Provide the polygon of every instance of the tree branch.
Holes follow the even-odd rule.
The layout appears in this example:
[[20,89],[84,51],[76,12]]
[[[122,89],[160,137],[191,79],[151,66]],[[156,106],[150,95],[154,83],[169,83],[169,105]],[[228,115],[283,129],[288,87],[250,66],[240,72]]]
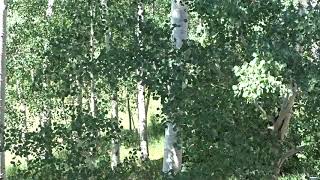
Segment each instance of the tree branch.
[[260,110],[265,118],[268,119],[268,116],[265,110],[255,101],[254,104],[256,108]]
[[284,154],[279,160],[277,166],[277,171],[276,169],[277,174],[279,174],[282,166],[285,161],[290,157],[303,150],[305,146],[299,146],[301,147],[296,147],[292,149],[291,149]]
[[296,97],[298,93],[298,89],[296,84],[294,82],[291,88],[292,92],[287,94],[283,103],[280,110],[278,118],[276,120],[273,125],[273,129],[278,135],[281,141],[282,140],[283,140],[288,130],[289,122],[292,116],[292,110],[295,100]]

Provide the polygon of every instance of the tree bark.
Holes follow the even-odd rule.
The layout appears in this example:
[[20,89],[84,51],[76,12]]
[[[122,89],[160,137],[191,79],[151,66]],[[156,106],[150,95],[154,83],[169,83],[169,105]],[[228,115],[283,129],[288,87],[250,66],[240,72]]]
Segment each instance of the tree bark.
[[[143,70],[144,72],[143,66],[143,62],[140,68],[139,66],[138,72],[137,72],[140,79],[137,83],[137,98],[138,118],[138,132],[140,141],[140,145],[141,155],[140,157],[142,161],[145,161],[149,159],[148,141],[147,132],[147,122],[145,104],[145,99],[144,95],[145,91],[145,88],[143,80]],[[143,43],[142,45],[141,35],[142,31],[141,30],[144,19],[144,7],[142,3],[143,2],[139,2],[138,7],[138,11],[137,15],[138,19],[137,34],[138,43],[140,54],[142,49]],[[144,57],[140,56],[141,60]]]
[[128,117],[129,119],[128,118],[129,122],[129,130],[132,130],[132,114],[130,106],[130,97],[128,91],[127,93],[127,97],[126,95],[127,101],[127,105]]
[[50,17],[53,15],[53,8],[54,0],[48,0],[48,3],[46,13],[47,16]]
[[188,24],[188,20],[187,7],[183,0],[171,0],[171,23],[173,28],[172,33],[172,40],[177,49],[180,49],[182,46],[185,40],[187,40],[188,36],[188,27],[187,29]]
[[82,102],[83,96],[82,87],[83,89],[82,81],[78,75],[76,78],[76,83],[78,87],[79,92],[78,93],[76,98],[76,102],[75,105],[77,106],[78,112],[79,113],[81,113],[82,109]]
[[138,130],[140,141],[141,157],[140,157],[142,161],[148,160],[149,158],[148,140],[147,135],[147,122],[146,113],[144,96],[144,92],[145,86],[144,86],[142,81],[139,81],[137,85],[138,95],[138,101],[137,99],[138,105],[138,121],[139,123]]
[[[42,129],[45,129],[45,134],[43,135],[47,138],[45,139],[51,141],[52,129],[51,130],[52,120],[52,108],[51,110],[52,104],[52,99],[49,98],[49,101],[45,102],[42,102],[42,110],[40,114],[40,124]],[[48,19],[52,18],[53,13],[52,9],[54,0],[48,0],[48,6],[46,12]],[[52,150],[51,143],[50,143],[46,146],[45,159],[48,159],[52,157],[53,155]],[[43,87],[47,87],[49,90],[50,82],[48,77],[44,77],[44,82],[42,83],[46,85]],[[49,40],[47,40],[45,46],[49,45]],[[47,90],[44,90],[44,93],[47,93]]]
[[[172,123],[170,119],[172,118],[172,113],[168,112],[167,116],[169,120],[166,125],[165,135],[164,150],[163,169],[161,170],[165,173],[173,172],[176,173],[181,170],[182,158],[182,148],[177,146],[179,143],[177,133],[179,131],[179,127],[176,127],[176,124]],[[185,41],[188,37],[188,30],[187,28],[188,24],[188,20],[187,7],[183,0],[171,0],[171,13],[172,35],[172,40],[174,45],[176,49],[180,49]],[[170,95],[173,91],[169,85],[168,91]]]
[[[289,124],[292,117],[295,100],[298,94],[298,89],[297,84],[293,83],[292,83],[289,88],[287,94],[283,98],[283,102],[280,108],[280,110],[277,117],[273,121],[273,125],[267,128],[271,129],[278,140],[277,143],[274,148],[275,152],[282,152],[279,148],[287,135],[289,127]],[[280,159],[279,159],[275,162],[274,173],[272,179],[277,180],[280,174],[283,163],[291,156],[298,152],[302,150],[302,147],[298,147],[290,150],[284,154],[283,155],[279,154]],[[272,119],[260,105],[256,102],[255,101],[255,106],[261,111],[263,115],[268,121],[272,121]]]
[[[42,129],[44,129],[44,137],[46,137],[46,140],[51,141],[52,139],[52,127],[51,129],[52,123],[52,116],[51,109],[52,103],[50,99],[49,102],[44,102],[46,103],[42,104],[42,108],[43,108],[40,114],[40,124]],[[50,159],[53,155],[52,150],[51,143],[47,143],[45,151],[45,159]]]
[[[95,83],[95,79],[93,70],[91,70],[90,75],[90,99],[89,106],[91,115],[94,117],[96,116],[97,109],[96,102]],[[90,10],[90,14],[91,18],[90,23],[90,61],[93,62],[94,56],[95,47],[94,40],[94,21],[93,23],[95,16],[95,7],[93,3],[93,1],[91,1]]]
[[283,103],[280,110],[278,117],[274,122],[273,125],[273,130],[277,135],[280,141],[283,141],[286,135],[287,135],[289,123],[292,116],[292,109],[298,92],[297,85],[295,84],[293,84],[291,90],[292,92],[287,93],[286,97],[284,98]]
[[148,117],[149,103],[150,105],[151,95],[151,91],[148,91],[146,98],[145,109],[146,113],[145,111],[146,117],[147,118]]
[[95,86],[95,80],[93,74],[91,73],[90,89],[90,101],[89,105],[90,109],[90,112],[93,117],[96,117],[97,111],[97,105],[96,101],[97,101]]
[[101,5],[104,10],[102,13],[104,14],[102,15],[104,20],[105,20],[105,24],[104,29],[105,33],[103,34],[105,34],[104,39],[105,37],[105,49],[107,54],[110,49],[111,45],[111,33],[110,29],[107,24],[107,18],[109,14],[108,0],[101,0]]
[[[290,87],[291,92],[288,92],[284,98],[281,107],[280,111],[278,116],[273,123],[273,128],[272,126],[273,131],[278,138],[280,144],[283,142],[288,132],[289,124],[290,121],[292,116],[293,111],[293,107],[295,100],[295,99],[298,94],[298,88],[296,84],[292,82],[291,89]],[[279,176],[281,171],[282,166],[285,160],[287,160],[289,157],[302,150],[302,148],[293,148],[287,152],[283,155],[279,155],[282,157],[275,163],[275,167],[273,179],[277,180]]]
[[[101,4],[105,11],[104,11],[105,27],[105,47],[106,53],[107,55],[110,48],[112,43],[111,40],[111,32],[107,25],[107,16],[109,15],[108,6],[108,0],[101,0]],[[120,162],[120,143],[118,138],[112,138],[111,143],[112,143],[111,156],[111,167],[113,170],[117,167]],[[118,102],[117,91],[115,90],[112,95],[111,100],[111,117],[115,124],[118,124],[118,118],[119,120],[118,113]]]
[[4,117],[5,109],[5,95],[6,75],[6,28],[7,8],[7,1],[5,0],[1,0],[0,5],[0,35],[0,51],[1,55],[0,66],[0,179],[6,179],[5,172],[5,158],[4,141],[5,121]]
[[[283,103],[281,106],[281,108],[278,116],[273,123],[272,129],[278,138],[279,139],[279,143],[282,143],[287,135],[290,121],[293,113],[293,106],[295,102],[295,100],[298,94],[298,89],[297,84],[293,83],[291,85],[291,92],[287,93],[286,97],[284,97]],[[303,147],[298,147],[292,149],[288,151],[283,155],[281,157],[276,163],[273,179],[277,180],[280,174],[283,163],[291,156],[302,150]],[[308,0],[300,0],[298,1],[301,6],[300,11],[300,15],[307,13],[307,8],[310,1]],[[296,47],[297,51],[301,53],[303,52],[303,50],[302,46],[298,44]]]
[[[113,138],[112,141],[112,148],[111,161],[111,165],[112,169],[116,169],[115,168],[120,162],[120,146],[119,139],[115,138]],[[113,119],[114,123],[118,124],[118,101],[117,94],[116,92],[112,95],[111,104],[111,109],[112,107],[111,114],[112,112],[111,117]]]
[[275,180],[277,180],[280,174],[283,163],[290,157],[303,150],[304,147],[302,146],[300,147],[294,148],[285,153],[278,161],[276,164],[275,173],[274,177],[272,178]]
[[181,170],[182,156],[182,149],[176,146],[178,142],[177,134],[177,130],[175,130],[175,124],[171,123],[167,123],[165,131],[164,155],[163,164],[163,171],[164,173],[168,173],[172,171],[175,173],[176,173]]

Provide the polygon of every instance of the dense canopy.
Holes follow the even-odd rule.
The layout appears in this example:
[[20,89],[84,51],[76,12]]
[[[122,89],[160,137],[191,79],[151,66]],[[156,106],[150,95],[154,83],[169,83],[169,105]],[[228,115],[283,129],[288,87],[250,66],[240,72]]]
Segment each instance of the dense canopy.
[[320,175],[320,2],[311,0],[111,0],[0,0],[0,45],[1,56],[0,71],[0,179],[216,179],[301,179]]

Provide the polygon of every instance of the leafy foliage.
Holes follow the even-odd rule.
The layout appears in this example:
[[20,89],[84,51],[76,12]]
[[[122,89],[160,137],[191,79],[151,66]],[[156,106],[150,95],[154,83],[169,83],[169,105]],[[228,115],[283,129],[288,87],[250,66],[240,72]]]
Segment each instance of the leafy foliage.
[[[170,37],[171,30],[169,20],[170,2],[162,0],[149,1],[121,0],[108,0],[107,5],[99,1],[54,1],[53,17],[46,17],[47,1],[17,0],[9,0],[9,6],[7,62],[8,72],[6,110],[6,149],[16,156],[12,163],[16,170],[8,177],[14,179],[51,179],[111,179],[152,179],[171,178],[161,174],[161,160],[142,163],[137,160],[138,148],[138,138],[135,132],[125,130],[110,117],[111,99],[112,94],[118,93],[121,113],[127,109],[123,93],[129,94],[129,98],[135,98],[136,81],[143,80],[153,97],[161,100],[161,114],[150,116],[150,134],[155,140],[162,136],[165,122],[172,121],[180,128],[179,135],[182,139],[183,157],[183,170],[172,179],[251,179],[272,178],[276,162],[293,147],[303,147],[303,150],[287,158],[281,171],[283,175],[297,173],[319,175],[320,163],[319,141],[320,95],[319,55],[320,29],[320,3],[304,4],[289,0],[237,0],[233,1],[217,0],[185,0],[189,11],[189,39],[179,51],[173,48]],[[280,109],[292,83],[297,84],[299,92],[293,107],[288,136],[280,142],[269,127],[277,118]],[[111,170],[109,153],[112,139],[120,139],[123,146],[134,149],[115,170]],[[139,4],[145,6],[144,22],[139,22],[137,14]],[[90,113],[90,99],[96,99],[97,115]],[[138,22],[141,30],[139,39],[136,34]],[[142,73],[136,73],[142,69]]]

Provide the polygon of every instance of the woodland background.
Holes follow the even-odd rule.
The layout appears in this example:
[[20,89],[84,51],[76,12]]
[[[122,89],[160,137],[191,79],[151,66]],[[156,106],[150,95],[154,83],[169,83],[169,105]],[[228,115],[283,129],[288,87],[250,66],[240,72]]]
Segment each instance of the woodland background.
[[0,0],[1,14],[1,52],[0,165],[0,179],[210,179],[303,179],[307,176],[320,176],[320,61],[319,57],[320,33],[320,6],[318,1],[308,0],[72,0]]

